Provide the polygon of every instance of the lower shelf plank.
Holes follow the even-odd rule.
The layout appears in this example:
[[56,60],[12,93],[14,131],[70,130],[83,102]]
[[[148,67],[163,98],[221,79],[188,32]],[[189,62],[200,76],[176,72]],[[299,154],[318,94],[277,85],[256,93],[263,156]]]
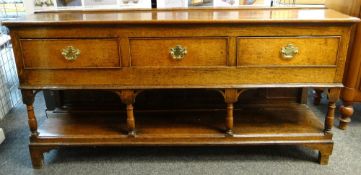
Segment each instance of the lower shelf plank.
[[242,144],[282,144],[324,142],[331,142],[332,135],[323,133],[323,124],[319,120],[307,106],[294,104],[285,106],[267,106],[247,107],[235,111],[234,124],[234,136],[228,137],[224,134],[225,130],[224,122],[226,113],[221,110],[210,111],[164,112],[136,112],[135,116],[136,122],[136,137],[132,138],[128,137],[125,122],[126,115],[122,113],[52,113],[39,129],[40,135],[31,141],[34,143],[70,144],[77,145],[81,144],[100,145],[204,145],[220,145],[229,144],[233,145]]
[[226,146],[257,145],[293,145],[304,146],[313,149],[318,150],[319,156],[319,163],[324,165],[327,164],[333,148],[332,134],[323,132],[323,124],[306,105],[289,104],[285,106],[249,106],[235,111],[234,120],[234,135],[230,136],[225,134],[225,122],[226,110],[200,111],[175,111],[135,112],[136,129],[136,133],[135,137],[128,136],[126,128],[126,116],[124,112],[113,113],[109,112],[98,113],[94,112],[89,113],[51,113],[48,118],[39,129],[39,135],[31,137],[29,147],[34,168],[41,168],[44,160],[43,154],[49,150],[61,147],[74,146]]

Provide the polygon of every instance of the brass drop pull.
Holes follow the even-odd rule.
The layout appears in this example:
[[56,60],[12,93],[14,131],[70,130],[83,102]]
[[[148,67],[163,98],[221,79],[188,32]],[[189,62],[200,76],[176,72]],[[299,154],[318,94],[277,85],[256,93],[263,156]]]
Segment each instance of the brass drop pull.
[[80,51],[80,50],[72,46],[68,46],[66,48],[62,49],[62,50],[61,54],[64,56],[66,60],[71,61],[75,61],[77,59],[81,52]]
[[299,49],[292,44],[287,44],[287,46],[283,47],[282,46],[281,53],[283,58],[286,59],[290,59],[294,58],[295,55],[299,53]]
[[180,45],[176,45],[175,47],[170,49],[170,54],[174,60],[181,60],[185,58],[183,57],[185,57],[187,53],[187,49]]

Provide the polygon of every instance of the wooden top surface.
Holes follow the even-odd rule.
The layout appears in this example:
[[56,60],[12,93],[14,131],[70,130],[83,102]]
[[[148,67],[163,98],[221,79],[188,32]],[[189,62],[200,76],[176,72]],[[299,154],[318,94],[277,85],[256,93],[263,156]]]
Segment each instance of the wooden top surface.
[[199,24],[220,23],[354,23],[360,20],[357,18],[348,16],[330,9],[304,9],[284,8],[282,9],[271,8],[267,9],[188,9],[166,10],[135,10],[131,11],[127,10],[121,11],[86,12],[84,11],[62,12],[40,13],[26,16],[15,20],[2,22],[4,25],[9,26],[44,25],[79,24],[184,24],[201,23]]

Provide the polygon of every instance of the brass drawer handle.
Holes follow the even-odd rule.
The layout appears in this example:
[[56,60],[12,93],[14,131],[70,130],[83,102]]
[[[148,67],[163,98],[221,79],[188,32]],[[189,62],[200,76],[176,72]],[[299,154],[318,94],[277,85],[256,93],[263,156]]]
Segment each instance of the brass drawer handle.
[[180,45],[176,45],[175,47],[170,49],[170,54],[174,60],[181,60],[185,58],[183,57],[185,57],[187,53],[187,49]]
[[64,56],[66,60],[71,61],[75,61],[77,59],[81,52],[80,51],[80,50],[72,46],[68,46],[66,48],[62,49],[62,50],[61,54]]
[[283,58],[286,59],[290,59],[294,58],[295,55],[299,53],[299,49],[292,44],[287,44],[287,46],[283,47],[282,46],[281,53]]

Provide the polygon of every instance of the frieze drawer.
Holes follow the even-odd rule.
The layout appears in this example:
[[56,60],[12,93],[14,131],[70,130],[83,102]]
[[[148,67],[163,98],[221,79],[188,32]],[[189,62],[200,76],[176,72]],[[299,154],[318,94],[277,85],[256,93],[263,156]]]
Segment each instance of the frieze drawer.
[[319,37],[315,36],[311,37],[304,37],[239,37],[238,42],[237,65],[240,66],[304,66],[327,66],[336,67],[336,64],[340,37],[333,36],[327,37]]
[[118,40],[115,38],[107,38],[103,39],[22,39],[20,40],[23,56],[23,61],[25,69],[57,69],[80,68],[116,68],[121,67]]
[[227,66],[227,38],[205,37],[191,37],[189,38],[136,38],[130,39],[131,62],[131,66],[136,67],[200,67],[211,66],[209,67],[218,66]]

